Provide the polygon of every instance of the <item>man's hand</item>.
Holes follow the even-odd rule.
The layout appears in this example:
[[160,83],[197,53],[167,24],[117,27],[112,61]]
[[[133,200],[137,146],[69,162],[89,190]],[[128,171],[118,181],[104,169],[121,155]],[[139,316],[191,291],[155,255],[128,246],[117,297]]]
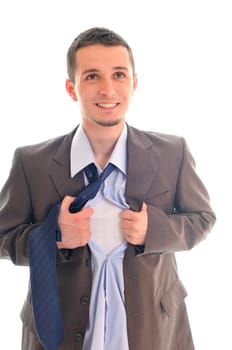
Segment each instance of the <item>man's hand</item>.
[[145,242],[146,235],[148,223],[147,208],[147,206],[144,202],[142,208],[140,212],[136,212],[131,210],[123,210],[121,214],[121,220],[122,230],[125,240],[134,245],[143,245]]
[[61,231],[62,241],[57,243],[58,248],[61,249],[65,248],[69,249],[73,249],[78,247],[85,246],[88,242],[90,238],[90,218],[93,213],[93,208],[85,208],[80,211],[76,213],[70,213],[69,210],[70,205],[75,198],[70,196],[66,196],[63,200],[61,205],[58,219],[58,223]]

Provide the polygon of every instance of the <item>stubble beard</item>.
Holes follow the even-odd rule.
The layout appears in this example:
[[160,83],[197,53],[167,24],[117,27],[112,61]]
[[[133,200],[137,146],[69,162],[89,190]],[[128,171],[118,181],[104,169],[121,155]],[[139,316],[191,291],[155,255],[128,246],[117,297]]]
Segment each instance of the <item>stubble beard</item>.
[[121,119],[117,119],[117,120],[108,121],[104,121],[96,120],[95,121],[96,124],[104,127],[112,127],[117,125],[121,123],[122,121]]

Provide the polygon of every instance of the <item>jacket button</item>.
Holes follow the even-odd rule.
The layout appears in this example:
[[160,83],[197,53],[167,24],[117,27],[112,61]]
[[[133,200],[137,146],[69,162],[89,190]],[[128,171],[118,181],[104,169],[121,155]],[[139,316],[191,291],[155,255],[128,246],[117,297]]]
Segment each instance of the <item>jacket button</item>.
[[77,332],[75,335],[75,338],[77,342],[81,342],[83,339],[83,337],[81,333]]
[[89,302],[89,298],[87,296],[83,296],[80,300],[80,304],[85,305]]

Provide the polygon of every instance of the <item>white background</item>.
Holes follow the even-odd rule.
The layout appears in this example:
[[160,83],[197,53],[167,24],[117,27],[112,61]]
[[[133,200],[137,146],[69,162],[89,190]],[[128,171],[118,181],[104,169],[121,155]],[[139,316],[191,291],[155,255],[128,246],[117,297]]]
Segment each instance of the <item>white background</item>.
[[[217,224],[207,239],[191,251],[177,254],[180,275],[189,293],[187,300],[190,320],[197,350],[232,350],[231,329],[231,245],[231,154],[232,146],[229,122],[232,112],[231,104],[232,88],[232,33],[230,1],[218,0],[135,1],[110,0],[86,1],[64,1],[2,0],[0,4],[0,121],[1,125],[0,148],[1,165],[0,178],[0,187],[4,184],[9,171],[14,149],[19,146],[38,142],[71,131],[79,121],[78,106],[66,95],[64,82],[66,77],[66,52],[70,43],[81,31],[93,26],[106,26],[121,34],[130,44],[134,52],[139,82],[127,119],[129,123],[139,128],[181,135],[185,137],[196,160],[198,172],[210,193],[212,205],[218,216]],[[26,294],[28,279],[28,269],[24,267],[16,267],[10,262],[0,260],[0,349],[9,350],[19,350],[21,339],[21,325],[19,313]]]

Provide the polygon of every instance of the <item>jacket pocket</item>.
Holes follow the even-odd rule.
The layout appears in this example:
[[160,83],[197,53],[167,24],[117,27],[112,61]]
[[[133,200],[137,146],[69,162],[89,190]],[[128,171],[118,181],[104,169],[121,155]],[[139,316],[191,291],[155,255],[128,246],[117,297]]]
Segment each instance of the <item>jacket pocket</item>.
[[168,189],[164,189],[164,190],[158,192],[152,193],[153,192],[148,192],[148,195],[147,193],[146,199],[153,199],[161,197],[169,194],[169,190]]
[[170,203],[172,203],[171,194],[169,190],[163,190],[161,193],[161,191],[154,193],[150,192],[146,194],[145,199],[146,204],[157,207],[164,211],[165,211],[170,207]]
[[184,301],[184,300],[187,296],[187,292],[185,288],[180,280],[177,280],[162,296],[160,301],[162,309],[164,310],[166,314],[170,317],[175,311]]

